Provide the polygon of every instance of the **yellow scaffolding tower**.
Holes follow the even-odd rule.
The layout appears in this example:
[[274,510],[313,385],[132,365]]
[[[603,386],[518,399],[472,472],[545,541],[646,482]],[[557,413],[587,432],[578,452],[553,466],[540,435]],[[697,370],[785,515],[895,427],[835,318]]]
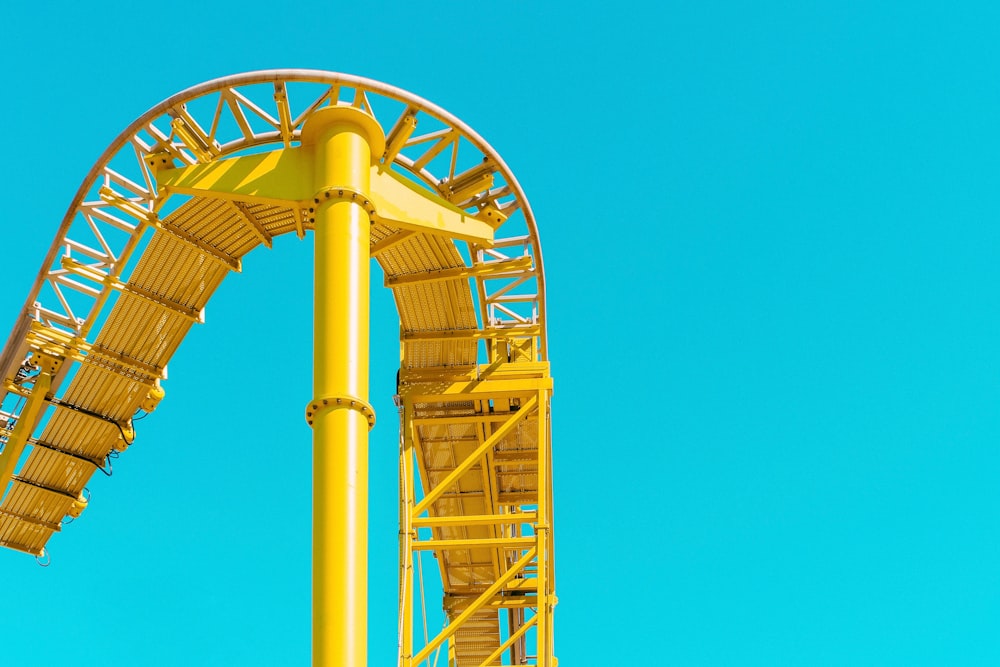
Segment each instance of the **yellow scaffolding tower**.
[[[357,667],[367,664],[367,438],[376,416],[368,400],[368,319],[369,257],[377,258],[399,309],[401,353],[397,400],[401,408],[400,487],[400,666],[417,667],[446,654],[452,667],[522,664],[553,666],[554,555],[552,529],[550,402],[552,387],[547,358],[541,254],[534,218],[519,185],[498,154],[467,126],[423,99],[374,81],[326,72],[282,70],[246,74],[201,84],[156,106],[127,128],[96,163],[70,208],[0,358],[3,389],[0,395],[0,545],[41,557],[66,516],[79,517],[87,505],[86,485],[92,474],[133,442],[132,416],[139,410],[153,411],[162,398],[167,363],[192,325],[203,321],[206,302],[228,272],[241,270],[243,255],[281,234],[315,232],[314,397],[305,410],[314,432],[314,664]],[[440,569],[447,623],[438,636],[416,646],[415,564],[423,551],[433,551]]]

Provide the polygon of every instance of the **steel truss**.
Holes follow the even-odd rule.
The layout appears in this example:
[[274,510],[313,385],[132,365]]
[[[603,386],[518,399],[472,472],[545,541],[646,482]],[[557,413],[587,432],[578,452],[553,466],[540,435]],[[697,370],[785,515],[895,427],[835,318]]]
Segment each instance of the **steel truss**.
[[[551,620],[554,592],[551,506],[548,355],[546,337],[544,274],[535,220],[519,183],[495,150],[470,128],[440,108],[398,88],[353,76],[302,69],[251,73],[204,83],[163,101],[130,125],[99,158],[74,198],[0,357],[0,467],[9,471],[0,482],[0,545],[40,556],[67,516],[78,517],[88,503],[84,488],[93,473],[132,442],[131,416],[139,409],[151,411],[162,397],[167,364],[191,326],[203,323],[206,304],[225,276],[242,270],[242,257],[259,245],[270,247],[276,235],[314,231],[317,202],[221,197],[190,191],[167,175],[260,153],[262,157],[299,148],[306,123],[325,107],[347,106],[371,116],[386,136],[378,170],[448,205],[490,231],[488,239],[408,224],[406,215],[363,202],[372,221],[369,249],[383,269],[400,314],[403,451],[409,482],[404,484],[402,598],[412,600],[412,553],[433,550],[441,567],[449,625],[442,637],[416,651],[401,649],[400,664],[415,665],[445,643],[453,665],[534,664],[553,666]],[[405,626],[413,622],[412,605],[404,605]]]
[[[403,624],[400,653],[402,667],[421,665],[447,641],[449,664],[482,666],[506,664],[552,664],[552,614],[555,602],[550,453],[550,404],[552,385],[547,363],[510,362],[503,358],[462,376],[450,369],[402,375],[400,390],[403,430],[401,453],[401,605]],[[434,550],[444,586],[447,626],[422,647],[415,647],[414,565],[416,552]],[[507,617],[506,627],[496,622],[499,613]]]

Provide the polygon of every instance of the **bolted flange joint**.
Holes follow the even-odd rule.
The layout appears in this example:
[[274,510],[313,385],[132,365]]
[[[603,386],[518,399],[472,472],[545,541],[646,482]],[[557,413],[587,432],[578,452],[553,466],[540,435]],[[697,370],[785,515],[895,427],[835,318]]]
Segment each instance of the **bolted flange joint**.
[[302,209],[307,222],[315,224],[316,211],[324,204],[340,201],[352,202],[362,207],[369,216],[370,224],[374,225],[376,220],[376,208],[370,198],[362,192],[345,186],[328,186],[317,191],[310,203],[303,202]]
[[368,403],[357,397],[346,395],[341,395],[314,399],[306,408],[306,420],[309,425],[313,425],[315,416],[319,413],[326,410],[349,409],[360,412],[368,420],[369,431],[374,427],[376,419],[373,407]]

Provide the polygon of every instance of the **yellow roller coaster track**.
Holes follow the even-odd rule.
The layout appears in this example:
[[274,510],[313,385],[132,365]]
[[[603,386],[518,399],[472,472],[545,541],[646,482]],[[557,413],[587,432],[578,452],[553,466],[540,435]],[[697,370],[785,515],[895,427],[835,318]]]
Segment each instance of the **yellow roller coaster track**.
[[[317,240],[317,338],[330,338],[333,348],[317,342],[314,398],[305,409],[314,437],[314,665],[364,665],[364,601],[330,612],[315,600],[342,597],[324,567],[341,568],[342,579],[359,578],[364,597],[364,559],[367,526],[351,534],[353,520],[366,517],[367,430],[376,422],[367,395],[367,329],[367,261],[356,261],[350,235],[323,230],[358,230],[394,295],[400,319],[400,604],[399,665],[434,665],[443,654],[454,667],[518,664],[554,666],[552,620],[555,596],[551,476],[550,379],[546,339],[544,278],[536,223],[520,186],[496,151],[461,121],[419,97],[388,85],[348,75],[308,70],[272,70],[213,80],[166,99],[130,125],[104,153],[80,186],[0,357],[0,492],[0,545],[43,558],[50,537],[87,508],[86,484],[94,473],[128,448],[135,436],[131,421],[138,411],[153,411],[162,398],[167,364],[191,326],[203,322],[205,304],[227,274],[240,271],[242,256],[280,234],[314,232]],[[424,551],[433,551],[440,569],[446,625],[437,636],[416,643],[415,564]],[[325,461],[341,450],[324,446],[320,431],[339,425],[358,448],[349,473],[362,476],[363,494],[344,498],[325,471],[349,465]],[[363,309],[342,313],[356,305],[341,281],[362,293]],[[338,652],[340,643],[362,644],[352,656]],[[330,613],[349,631],[331,627]],[[338,373],[355,374],[338,386]],[[320,551],[327,542],[341,555]]]

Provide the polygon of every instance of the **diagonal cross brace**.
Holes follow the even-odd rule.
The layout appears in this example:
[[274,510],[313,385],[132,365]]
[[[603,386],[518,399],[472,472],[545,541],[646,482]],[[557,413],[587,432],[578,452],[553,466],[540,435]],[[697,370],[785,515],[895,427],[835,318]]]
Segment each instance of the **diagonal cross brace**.
[[411,664],[417,665],[427,658],[439,645],[450,637],[473,615],[478,611],[524,569],[528,565],[533,561],[537,553],[535,548],[531,548],[515,563],[493,584],[488,588],[471,604],[414,657]]
[[413,518],[417,517],[456,482],[474,465],[478,462],[484,454],[494,448],[521,420],[530,416],[533,412],[538,403],[537,394],[524,404],[521,409],[507,420],[495,431],[471,454],[428,493],[416,506],[413,510]]

